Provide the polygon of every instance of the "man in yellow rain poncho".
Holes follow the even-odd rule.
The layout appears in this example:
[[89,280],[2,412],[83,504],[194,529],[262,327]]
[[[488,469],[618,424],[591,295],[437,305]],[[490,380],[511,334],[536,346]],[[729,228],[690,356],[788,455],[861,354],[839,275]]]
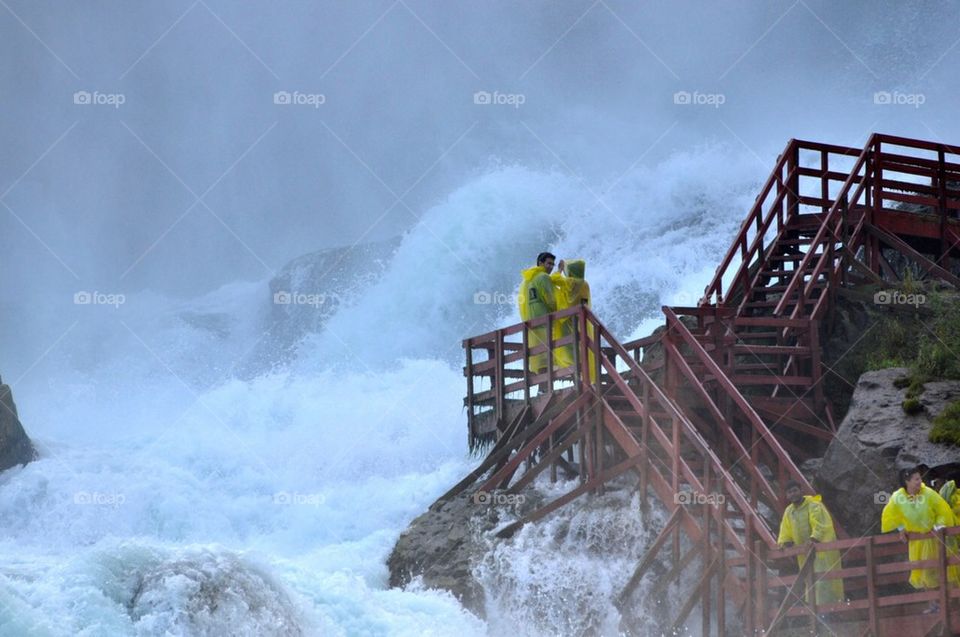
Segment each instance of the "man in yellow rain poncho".
[[[922,483],[920,468],[905,470],[901,476],[901,488],[893,493],[882,511],[881,524],[881,532],[898,531],[902,541],[907,542],[906,532],[924,533],[954,524],[954,516],[949,504],[933,489]],[[936,560],[938,553],[938,538],[909,540],[908,553],[910,561]],[[936,589],[939,585],[939,574],[937,568],[912,569],[909,580],[911,585],[917,589]],[[952,584],[960,583],[957,566],[949,566],[948,577]],[[939,607],[936,602],[932,602],[927,612],[939,612]]]
[[[558,310],[554,285],[550,277],[556,259],[554,255],[548,252],[538,254],[537,265],[522,271],[522,280],[518,297],[518,304],[522,321],[528,321],[548,314]],[[529,329],[528,340],[528,346],[532,348],[548,342],[546,329],[546,325]],[[529,356],[528,367],[533,373],[541,373],[547,370],[547,353],[541,353]]]
[[[591,306],[591,296],[589,283],[584,279],[585,269],[585,260],[572,260],[568,262],[561,260],[557,272],[550,277],[555,287],[558,311],[582,305]],[[576,359],[574,355],[574,345],[565,345],[555,349],[555,364],[559,369],[573,365]],[[554,325],[554,340],[573,334],[576,316],[561,318]],[[589,356],[590,382],[596,382],[596,364],[595,355],[591,352]],[[588,334],[590,338],[594,337],[593,325],[588,325]]]
[[[782,547],[790,543],[798,546],[813,543],[831,542],[837,539],[831,515],[821,501],[821,495],[804,496],[798,483],[789,480],[786,485],[785,496],[790,503],[785,509],[780,528],[778,542]],[[814,564],[816,600],[817,605],[844,602],[843,580],[839,579],[823,579],[821,574],[841,568],[841,556],[838,550],[819,550],[815,552]],[[797,555],[798,563],[801,569],[806,561],[806,555]],[[806,599],[809,601],[809,590]]]

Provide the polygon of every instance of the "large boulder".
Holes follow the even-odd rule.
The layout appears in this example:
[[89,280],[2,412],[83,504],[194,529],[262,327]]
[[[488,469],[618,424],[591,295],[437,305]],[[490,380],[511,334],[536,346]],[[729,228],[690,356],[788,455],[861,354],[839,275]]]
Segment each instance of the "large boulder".
[[13,400],[11,388],[0,380],[0,472],[16,465],[22,465],[28,463],[36,457],[36,452],[22,425],[19,420],[17,409]]
[[398,237],[388,240],[326,249],[300,256],[286,264],[269,283],[269,301],[271,305],[266,333],[253,350],[237,367],[237,374],[248,379],[293,358],[298,344],[309,334],[318,333],[346,300],[358,297],[383,275],[400,243]]
[[960,448],[930,443],[928,437],[933,418],[949,403],[960,398],[960,381],[939,381],[926,383],[919,399],[925,409],[914,415],[909,415],[901,408],[908,389],[897,387],[897,382],[910,372],[904,368],[891,368],[864,373],[857,382],[848,411],[824,457],[815,482],[835,517],[852,536],[880,533],[880,513],[888,495],[898,488],[897,471],[922,463],[932,467],[932,475],[952,477],[960,457]]

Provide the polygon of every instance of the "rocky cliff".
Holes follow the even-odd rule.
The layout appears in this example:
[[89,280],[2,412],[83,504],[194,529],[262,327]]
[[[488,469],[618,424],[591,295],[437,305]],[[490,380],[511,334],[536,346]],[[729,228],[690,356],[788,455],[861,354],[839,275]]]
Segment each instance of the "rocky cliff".
[[857,382],[849,408],[821,463],[815,485],[820,490],[834,515],[852,536],[880,533],[880,513],[888,495],[897,489],[897,471],[923,463],[931,467],[931,477],[954,478],[960,471],[960,448],[930,443],[928,438],[933,419],[951,402],[960,398],[960,381],[937,381],[924,383],[924,391],[918,397],[923,409],[916,414],[906,414],[902,406],[908,391],[902,380],[910,372],[905,368],[891,368],[864,373]]
[[16,465],[26,464],[36,457],[36,452],[20,421],[10,387],[0,380],[0,472]]

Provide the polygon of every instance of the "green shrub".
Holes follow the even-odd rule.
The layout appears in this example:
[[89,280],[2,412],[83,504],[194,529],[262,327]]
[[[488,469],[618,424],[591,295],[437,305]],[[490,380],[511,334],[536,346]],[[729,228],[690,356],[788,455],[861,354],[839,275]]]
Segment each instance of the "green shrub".
[[934,443],[945,444],[960,445],[960,401],[955,401],[946,406],[943,411],[934,418],[933,425],[929,435],[929,440]]
[[923,411],[924,407],[918,398],[913,397],[905,399],[902,403],[902,410],[909,415],[914,415]]
[[908,398],[916,398],[922,394],[925,388],[925,383],[928,379],[927,377],[914,374],[909,378],[910,382],[907,388],[906,397]]

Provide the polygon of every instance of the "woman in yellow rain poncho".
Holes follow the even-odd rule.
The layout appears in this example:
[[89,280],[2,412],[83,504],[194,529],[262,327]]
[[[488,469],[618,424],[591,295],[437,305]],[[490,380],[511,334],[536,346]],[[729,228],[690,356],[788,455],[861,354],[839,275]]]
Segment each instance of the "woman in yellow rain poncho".
[[[905,532],[924,533],[954,524],[954,515],[949,504],[934,490],[923,484],[920,469],[912,469],[904,472],[901,481],[903,486],[891,495],[882,512],[881,523],[881,532],[897,531],[901,532],[901,537],[905,539]],[[937,538],[909,540],[908,553],[909,561],[920,561],[937,559]],[[937,568],[912,569],[909,580],[911,585],[917,589],[936,589],[939,585],[939,574]],[[956,566],[949,566],[948,571],[948,578],[953,585],[960,584],[960,573]]]
[[954,526],[960,525],[960,492],[957,488],[954,480],[949,480],[941,487],[939,492],[941,496],[948,504],[954,514]]
[[[831,515],[821,500],[821,495],[802,495],[800,485],[790,480],[786,486],[785,494],[790,503],[785,509],[780,528],[778,543],[783,546],[789,543],[799,546],[811,542],[819,543],[837,540]],[[839,603],[844,601],[844,588],[842,579],[822,579],[820,574],[841,568],[841,556],[838,550],[819,550],[815,553],[814,564],[816,600],[817,605]],[[806,555],[797,555],[798,564],[801,569],[806,561]],[[806,599],[809,601],[809,590]]]
[[[561,259],[557,273],[552,274],[550,278],[556,289],[557,307],[558,311],[582,305],[591,306],[591,296],[589,283],[584,279],[585,271],[585,260],[572,260],[566,263]],[[576,359],[573,345],[565,345],[556,349],[554,353],[557,369],[572,366]],[[555,341],[574,333],[574,322],[578,317],[573,316],[560,319],[554,325],[553,335]],[[589,355],[590,382],[596,382],[596,361],[592,349]],[[594,338],[593,325],[587,325],[589,338]]]
[[[518,302],[521,320],[528,321],[548,314],[557,310],[557,304],[555,291],[550,275],[555,263],[555,255],[545,252],[537,256],[537,265],[522,271],[522,280],[518,296]],[[532,348],[548,342],[545,325],[529,329],[528,338],[528,347]],[[547,363],[546,352],[529,356],[528,367],[533,373],[541,373],[547,369]]]

